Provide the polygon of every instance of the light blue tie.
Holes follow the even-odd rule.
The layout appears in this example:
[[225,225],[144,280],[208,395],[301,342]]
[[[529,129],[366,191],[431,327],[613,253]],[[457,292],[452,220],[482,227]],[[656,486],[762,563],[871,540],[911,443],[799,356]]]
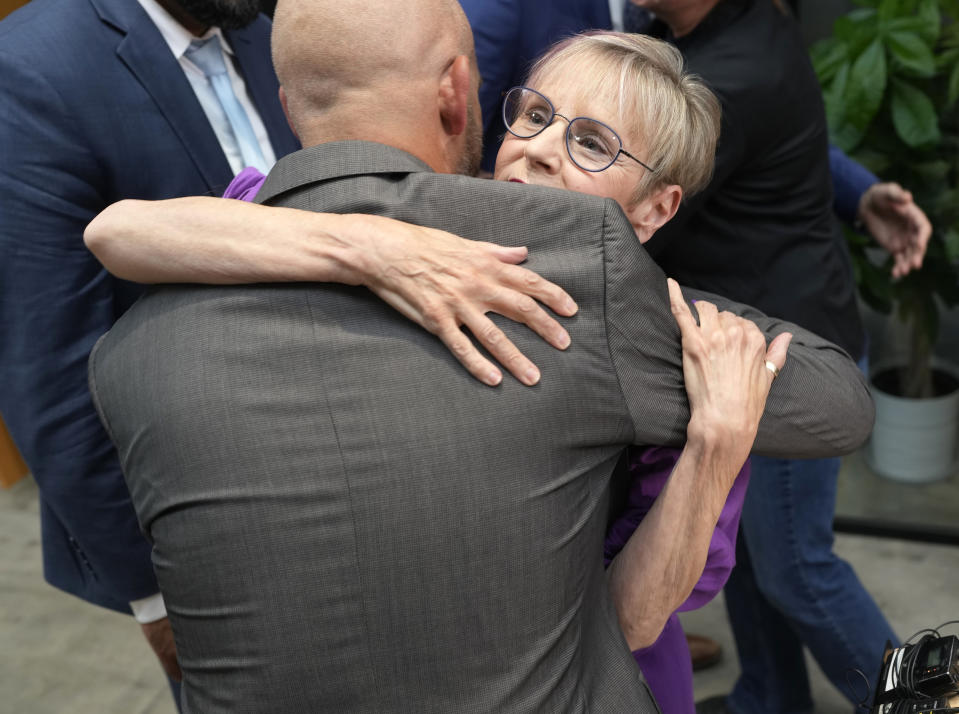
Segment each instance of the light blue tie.
[[229,123],[245,166],[254,166],[265,174],[269,170],[249,118],[233,91],[229,75],[226,68],[218,36],[214,35],[207,39],[192,41],[185,54],[207,77]]

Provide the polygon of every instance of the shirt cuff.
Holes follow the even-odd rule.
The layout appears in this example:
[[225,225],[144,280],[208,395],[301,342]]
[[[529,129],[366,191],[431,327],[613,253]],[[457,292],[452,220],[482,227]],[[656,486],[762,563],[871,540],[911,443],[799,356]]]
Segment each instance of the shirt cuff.
[[141,624],[148,624],[162,619],[167,616],[164,602],[161,592],[145,598],[129,602],[135,620]]

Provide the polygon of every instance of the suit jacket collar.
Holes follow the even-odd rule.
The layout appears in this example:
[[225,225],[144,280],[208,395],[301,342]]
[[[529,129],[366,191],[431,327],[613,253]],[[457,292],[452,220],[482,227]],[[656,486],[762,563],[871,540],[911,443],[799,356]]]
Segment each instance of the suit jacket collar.
[[431,168],[424,162],[405,151],[379,143],[360,141],[340,141],[321,144],[306,148],[281,158],[270,172],[255,200],[260,203],[271,202],[283,193],[327,180],[347,176],[390,173],[407,174],[415,172],[432,172]]
[[[222,191],[233,177],[233,173],[219,145],[218,141],[183,72],[159,31],[137,2],[133,0],[89,0],[103,22],[115,28],[121,34],[117,46],[117,54],[154,100],[159,110],[177,134],[209,188],[216,192]],[[278,85],[266,52],[254,40],[256,32],[263,33],[263,28],[250,27],[226,33],[253,101],[260,113],[277,156],[296,150],[298,145],[288,126],[277,97]]]
[[133,0],[90,0],[103,21],[117,29],[121,34],[116,51],[118,56],[152,97],[158,108],[180,139],[198,170],[211,190],[222,189],[232,179],[232,171],[219,145],[218,141],[183,72],[156,26],[139,4]]

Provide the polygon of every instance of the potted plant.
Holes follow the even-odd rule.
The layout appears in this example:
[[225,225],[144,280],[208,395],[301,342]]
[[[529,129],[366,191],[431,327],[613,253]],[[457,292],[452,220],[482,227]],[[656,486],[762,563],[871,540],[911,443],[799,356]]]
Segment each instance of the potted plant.
[[[812,47],[814,65],[823,89],[831,141],[885,180],[894,180],[911,190],[915,200],[929,217],[934,229],[922,269],[895,281],[891,276],[891,260],[872,248],[869,238],[846,231],[860,294],[865,303],[881,313],[892,313],[908,327],[908,359],[893,368],[878,363],[872,377],[877,404],[877,424],[870,448],[874,468],[884,475],[906,479],[931,480],[952,474],[956,453],[956,421],[959,417],[959,373],[937,364],[932,354],[938,336],[941,308],[959,305],[959,161],[959,22],[959,0],[856,0],[861,7],[836,20],[833,35]],[[897,407],[916,408],[921,399],[946,412],[932,420],[951,419],[953,423],[936,426],[912,412],[892,419],[904,428],[912,427],[922,443],[910,452],[903,433],[887,434],[889,398]],[[938,449],[942,463],[933,466],[917,463]],[[899,463],[883,463],[887,455]]]

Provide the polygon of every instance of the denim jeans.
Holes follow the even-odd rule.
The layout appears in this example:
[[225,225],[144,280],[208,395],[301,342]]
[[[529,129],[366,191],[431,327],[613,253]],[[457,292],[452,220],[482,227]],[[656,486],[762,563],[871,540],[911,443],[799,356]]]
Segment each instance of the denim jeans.
[[753,456],[752,478],[744,504],[736,566],[726,587],[726,604],[737,646],[742,673],[725,706],[736,714],[795,714],[813,711],[802,647],[806,646],[830,681],[855,704],[866,696],[867,684],[857,675],[849,675],[855,696],[847,683],[847,671],[859,669],[868,677],[868,692],[874,691],[886,641],[898,642],[894,633],[870,595],[866,591],[849,565],[833,553],[833,522],[840,459],[786,460]]

